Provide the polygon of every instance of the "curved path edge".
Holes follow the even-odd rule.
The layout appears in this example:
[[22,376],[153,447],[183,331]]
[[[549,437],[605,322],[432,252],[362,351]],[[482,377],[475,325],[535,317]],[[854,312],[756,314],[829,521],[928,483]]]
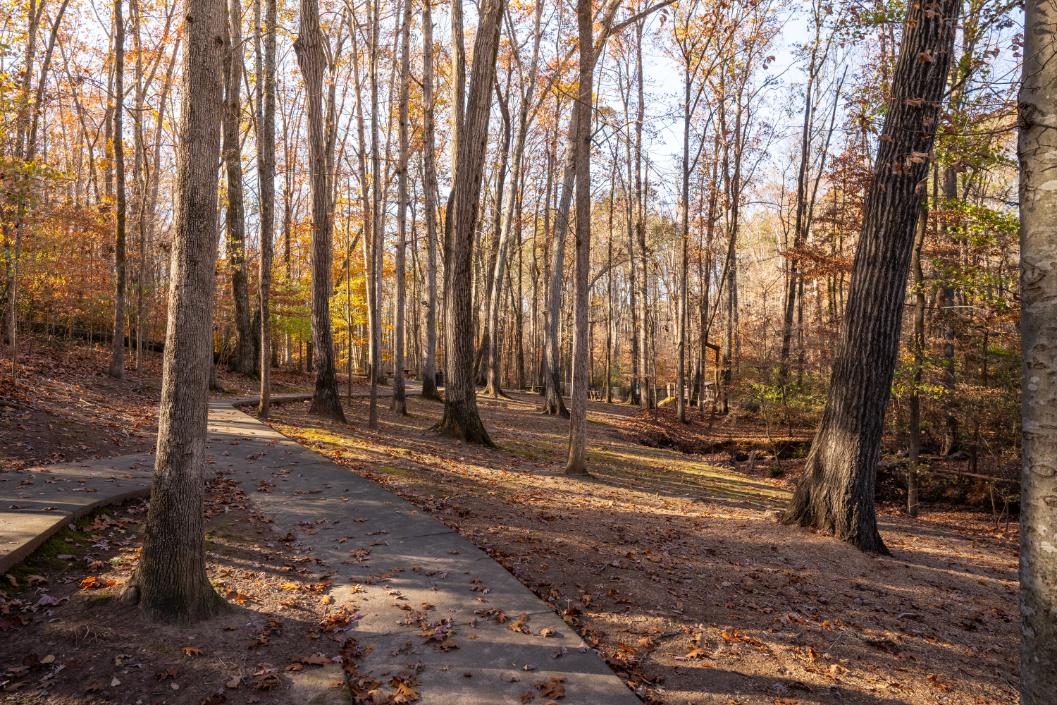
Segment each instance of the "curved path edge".
[[[315,559],[312,569],[330,587],[324,599],[353,618],[336,637],[354,639],[360,654],[354,669],[365,683],[389,684],[395,676],[413,683],[423,705],[510,705],[558,700],[564,705],[635,705],[641,702],[593,649],[546,604],[484,552],[423,511],[367,479],[284,436],[237,407],[255,401],[249,397],[210,400],[207,472],[220,472],[237,481],[256,506],[273,521],[276,531]],[[143,453],[107,459],[60,464],[0,475],[0,574],[28,555],[69,522],[100,507],[149,493],[154,454]],[[343,676],[336,665],[296,675],[290,695],[300,703],[349,703],[349,690],[333,687]],[[307,399],[307,395],[282,395],[272,398],[280,403]]]

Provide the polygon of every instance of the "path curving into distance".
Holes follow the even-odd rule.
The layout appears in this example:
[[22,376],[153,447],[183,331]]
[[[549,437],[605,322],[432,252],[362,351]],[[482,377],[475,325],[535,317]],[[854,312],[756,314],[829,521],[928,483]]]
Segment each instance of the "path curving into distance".
[[[297,547],[312,553],[320,561],[315,569],[329,578],[333,609],[345,608],[357,616],[346,635],[355,639],[362,656],[355,665],[360,676],[385,683],[400,672],[415,671],[422,705],[520,705],[530,692],[537,703],[560,699],[562,705],[634,705],[641,702],[606,664],[554,611],[481,550],[412,504],[286,437],[236,407],[253,399],[229,398],[209,402],[208,473],[222,471],[236,481],[281,534],[291,534]],[[149,494],[153,453],[54,465],[0,475],[0,574],[15,565],[71,521],[101,507]],[[349,703],[349,692],[331,687],[341,670],[337,665],[307,673],[295,686],[300,703]],[[275,401],[291,401],[305,396],[279,395]]]

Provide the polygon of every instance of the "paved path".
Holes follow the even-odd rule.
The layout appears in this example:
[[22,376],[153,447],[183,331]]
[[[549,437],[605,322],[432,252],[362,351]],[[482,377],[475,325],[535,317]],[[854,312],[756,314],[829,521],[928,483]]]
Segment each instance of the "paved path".
[[[358,616],[348,634],[358,641],[365,655],[358,664],[359,673],[382,683],[403,672],[415,671],[422,705],[519,705],[527,693],[535,696],[530,702],[558,700],[564,705],[634,705],[641,702],[557,614],[481,550],[406,501],[287,438],[232,406],[240,400],[226,399],[211,402],[208,449],[211,468],[230,474],[282,534],[293,533],[298,546],[313,552],[333,584],[334,610],[345,606]],[[56,465],[31,471],[0,474],[0,573],[25,556],[68,521],[97,507],[149,492],[151,453],[99,461]],[[347,696],[329,687],[336,673],[329,667],[295,682],[299,703],[348,703]]]

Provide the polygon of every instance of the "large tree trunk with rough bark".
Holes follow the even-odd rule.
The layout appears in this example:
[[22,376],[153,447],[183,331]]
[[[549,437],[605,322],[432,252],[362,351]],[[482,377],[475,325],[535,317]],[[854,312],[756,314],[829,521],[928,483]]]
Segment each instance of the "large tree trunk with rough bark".
[[228,36],[226,63],[225,105],[223,115],[223,155],[225,167],[227,206],[226,219],[226,253],[229,264],[236,333],[236,348],[232,368],[245,374],[252,374],[254,367],[254,335],[250,312],[246,264],[245,224],[240,135],[241,105],[240,93],[242,82],[243,64],[241,24],[241,8],[239,0],[229,0],[227,16]]
[[258,108],[258,166],[260,198],[260,244],[261,252],[259,286],[260,328],[260,396],[257,413],[264,419],[269,415],[270,407],[272,353],[270,307],[271,272],[273,257],[275,197],[274,185],[275,171],[276,49],[277,14],[276,0],[264,0],[263,26],[258,26],[258,35],[263,35],[263,57],[260,46],[261,42],[257,40]]
[[114,0],[114,49],[113,142],[115,185],[115,292],[114,319],[111,358],[108,375],[119,379],[124,377],[125,318],[127,290],[126,223],[126,198],[123,139],[124,85],[124,43],[125,31],[121,0]]
[[438,431],[472,442],[493,445],[477,409],[473,362],[474,352],[473,311],[471,300],[473,271],[472,259],[487,137],[487,131],[499,38],[499,23],[507,0],[488,0],[482,4],[475,42],[466,110],[459,131],[452,211],[449,217],[451,231],[446,243],[445,262],[445,318],[447,347],[444,414],[437,427]]
[[318,0],[301,0],[301,25],[294,47],[305,84],[309,150],[309,168],[311,176],[312,219],[312,333],[314,348],[315,386],[309,413],[345,422],[337,386],[329,306],[331,289],[332,235],[332,214],[323,120],[322,97],[323,76],[326,65],[325,38],[320,27]]
[[421,393],[424,398],[440,400],[436,382],[437,323],[436,319],[437,303],[437,179],[435,159],[433,108],[433,31],[431,6],[432,0],[422,0],[423,41],[423,60],[422,87],[424,111],[423,122],[423,152],[424,192],[427,247],[425,336],[421,376],[422,388]]
[[181,113],[176,199],[176,222],[172,247],[169,298],[155,470],[140,562],[127,594],[154,618],[186,622],[206,618],[221,609],[224,603],[210,585],[205,568],[203,501],[209,376],[212,365],[212,322],[218,237],[217,214],[218,159],[220,154],[220,124],[217,118],[223,103],[224,0],[187,0],[185,35],[183,103]]
[[575,161],[576,177],[575,271],[572,387],[570,399],[570,430],[568,460],[565,470],[566,474],[583,475],[587,473],[586,458],[587,395],[590,378],[588,339],[589,335],[590,246],[591,236],[591,176],[590,172],[593,74],[593,21],[591,0],[577,0],[577,15],[579,51],[579,73],[578,96],[575,106],[575,138],[577,145]]
[[888,552],[877,529],[874,501],[876,474],[884,416],[897,354],[906,283],[921,200],[953,46],[960,0],[942,0],[936,10],[916,4],[909,10],[884,127],[865,208],[862,231],[854,262],[848,303],[835,356],[827,404],[806,462],[806,471],[782,520],[828,532],[866,551]]
[[1046,705],[1053,703],[1057,687],[1057,489],[1057,293],[1057,192],[1053,187],[1057,164],[1057,33],[1057,15],[1052,4],[1031,0],[1025,6],[1025,36],[1022,85],[1019,97],[1020,219],[1021,270],[1022,432],[1020,602],[1023,621],[1020,672],[1022,705]]

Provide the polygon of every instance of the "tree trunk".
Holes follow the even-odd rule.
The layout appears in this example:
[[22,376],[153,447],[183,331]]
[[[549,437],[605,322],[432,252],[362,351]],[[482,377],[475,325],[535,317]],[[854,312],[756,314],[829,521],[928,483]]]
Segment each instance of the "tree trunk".
[[124,377],[125,316],[127,289],[126,226],[126,196],[124,166],[123,131],[124,93],[124,43],[125,31],[121,0],[114,0],[114,43],[113,146],[115,182],[115,297],[113,335],[111,357],[108,375],[120,379]]
[[220,155],[220,122],[216,119],[223,107],[224,0],[187,0],[185,32],[183,105],[181,111],[176,200],[176,219],[171,258],[171,275],[155,470],[140,562],[128,592],[152,618],[191,622],[214,614],[225,604],[210,585],[205,569],[203,502],[209,376],[212,366],[212,321],[218,236],[217,213],[218,159]]
[[959,0],[942,0],[939,13],[916,4],[909,11],[872,181],[867,197],[861,236],[853,265],[851,289],[835,357],[827,404],[806,462],[806,470],[782,521],[823,530],[866,551],[887,552],[876,526],[874,494],[884,416],[897,355],[901,314],[920,204],[954,40]]
[[1057,16],[1050,5],[1039,0],[1031,0],[1025,5],[1025,35],[1022,85],[1019,96],[1019,115],[1021,288],[1022,386],[1022,437],[1020,583],[1020,603],[1023,620],[1020,671],[1021,705],[1049,705],[1057,691],[1057,551],[1053,550],[1057,535],[1057,514],[1054,509],[1057,486],[1057,359],[1057,242],[1053,228],[1057,220],[1057,193],[1053,189],[1053,175],[1057,168],[1057,135],[1053,127],[1057,119],[1057,59],[1053,37],[1057,34]]
[[635,28],[635,49],[637,73],[637,98],[635,124],[634,145],[635,232],[640,260],[639,273],[639,281],[631,285],[639,287],[638,303],[639,307],[638,353],[639,357],[639,402],[642,409],[651,409],[654,405],[653,384],[648,357],[649,342],[648,327],[649,306],[648,289],[649,273],[645,229],[645,197],[643,191],[642,160],[642,136],[645,115],[644,98],[644,72],[642,48],[644,21],[640,21]]
[[496,65],[500,20],[507,0],[488,0],[481,6],[479,23],[475,42],[466,110],[459,132],[452,210],[449,216],[450,234],[445,249],[445,283],[446,369],[444,414],[436,430],[469,442],[493,445],[480,417],[477,407],[473,364],[474,350],[473,313],[472,303],[473,249],[487,138],[487,130]]
[[225,167],[227,203],[226,224],[226,251],[230,272],[236,333],[236,346],[233,369],[244,374],[252,374],[254,366],[253,328],[250,315],[246,265],[245,224],[240,137],[242,69],[243,65],[241,23],[241,8],[239,0],[229,0],[227,15],[228,34],[227,39],[225,102],[223,117],[223,155]]
[[577,14],[579,53],[579,72],[578,97],[574,107],[576,128],[575,135],[577,146],[575,159],[576,177],[576,270],[575,274],[572,388],[571,392],[569,453],[565,474],[587,475],[586,460],[587,392],[590,381],[589,358],[589,315],[591,216],[591,176],[590,172],[593,74],[593,21],[591,0],[577,0]]
[[808,174],[810,167],[813,118],[813,91],[817,73],[817,57],[820,41],[821,21],[815,12],[814,38],[811,49],[806,82],[796,195],[794,231],[792,250],[786,254],[788,261],[788,272],[783,313],[782,337],[779,364],[779,385],[784,395],[789,373],[789,361],[793,330],[793,320],[798,290],[801,280],[799,272],[799,263],[800,251],[806,238],[805,215],[807,200],[807,190]]
[[[260,327],[260,395],[258,415],[267,419],[270,409],[271,377],[271,337],[270,294],[273,251],[275,198],[274,194],[275,160],[274,156],[276,92],[275,80],[276,64],[277,0],[264,0],[264,16],[263,27],[258,27],[257,54],[257,80],[261,88],[258,92],[258,166],[260,197],[260,242],[261,252],[259,286]],[[263,57],[261,56],[259,36],[263,34]]]
[[323,74],[326,64],[324,45],[326,40],[320,27],[318,0],[301,0],[301,25],[294,46],[299,66],[304,77],[306,95],[312,206],[312,332],[314,347],[315,387],[309,413],[345,422],[337,388],[329,306],[331,288],[331,263],[332,217],[323,122],[322,99]]
[[425,323],[425,340],[421,377],[423,398],[440,400],[436,382],[437,316],[437,180],[435,158],[433,75],[433,33],[431,6],[433,0],[422,0],[423,41],[423,68],[422,81],[423,103],[423,158],[427,259],[426,284],[427,297]]
[[576,154],[578,147],[577,113],[574,106],[570,123],[570,137],[564,166],[558,207],[554,217],[553,248],[546,301],[545,320],[544,413],[569,418],[562,394],[561,371],[559,349],[559,328],[564,265],[565,244],[576,173]]
[[927,199],[923,199],[921,214],[912,256],[912,265],[914,309],[912,346],[913,367],[911,389],[909,397],[907,492],[907,511],[910,516],[917,516],[919,509],[917,475],[921,444],[920,403],[920,390],[923,379],[925,340],[925,317],[926,299],[924,291],[924,277],[921,258],[928,222],[928,212]]
[[403,15],[401,31],[400,74],[399,102],[398,106],[399,132],[397,227],[397,238],[395,258],[396,297],[395,304],[394,340],[394,373],[392,397],[392,410],[401,415],[407,415],[404,377],[405,355],[405,319],[406,297],[405,263],[408,196],[408,165],[409,137],[408,112],[410,73],[410,50],[411,0],[403,0]]
[[[509,87],[505,95],[497,89],[499,107],[501,112],[502,133],[499,159],[496,167],[497,175],[494,205],[493,240],[493,251],[484,272],[485,285],[484,308],[481,336],[481,344],[478,350],[478,381],[485,387],[484,394],[497,399],[500,393],[500,382],[498,378],[500,347],[500,325],[499,316],[502,298],[502,281],[506,264],[506,252],[513,212],[512,206],[508,208],[506,222],[508,227],[504,230],[502,203],[505,191],[511,141],[511,130],[509,108],[509,98],[510,92]],[[515,169],[509,194],[513,198],[517,189],[517,173]]]
[[378,385],[381,374],[381,334],[380,259],[384,240],[383,221],[382,173],[378,124],[379,118],[378,58],[379,50],[379,4],[377,0],[368,3],[370,40],[369,45],[369,84],[371,107],[370,125],[371,141],[370,153],[371,169],[371,203],[369,211],[371,220],[370,237],[366,249],[368,256],[365,267],[368,301],[369,361],[368,379],[370,388],[369,395],[368,426],[373,429],[378,425],[377,405]]
[[[959,273],[957,261],[945,263],[944,279],[940,291],[939,313],[943,339],[942,382],[943,386],[944,432],[942,455],[948,455],[955,452],[959,446],[959,435],[958,420],[954,412],[955,404],[956,375],[954,355],[955,347],[955,334],[954,323],[956,315],[954,279]],[[953,166],[947,165],[942,171],[941,185],[944,209],[948,212],[943,224],[945,245],[951,245],[950,240],[955,237],[956,228],[949,228],[945,223],[951,219],[951,210],[958,208],[957,172]]]
[[684,82],[683,147],[681,177],[680,238],[679,273],[678,326],[676,385],[676,403],[677,417],[680,422],[687,423],[686,408],[686,365],[688,338],[688,293],[690,184],[691,169],[690,150],[690,124],[692,116],[691,96],[692,90],[691,62],[693,58],[684,53]]

